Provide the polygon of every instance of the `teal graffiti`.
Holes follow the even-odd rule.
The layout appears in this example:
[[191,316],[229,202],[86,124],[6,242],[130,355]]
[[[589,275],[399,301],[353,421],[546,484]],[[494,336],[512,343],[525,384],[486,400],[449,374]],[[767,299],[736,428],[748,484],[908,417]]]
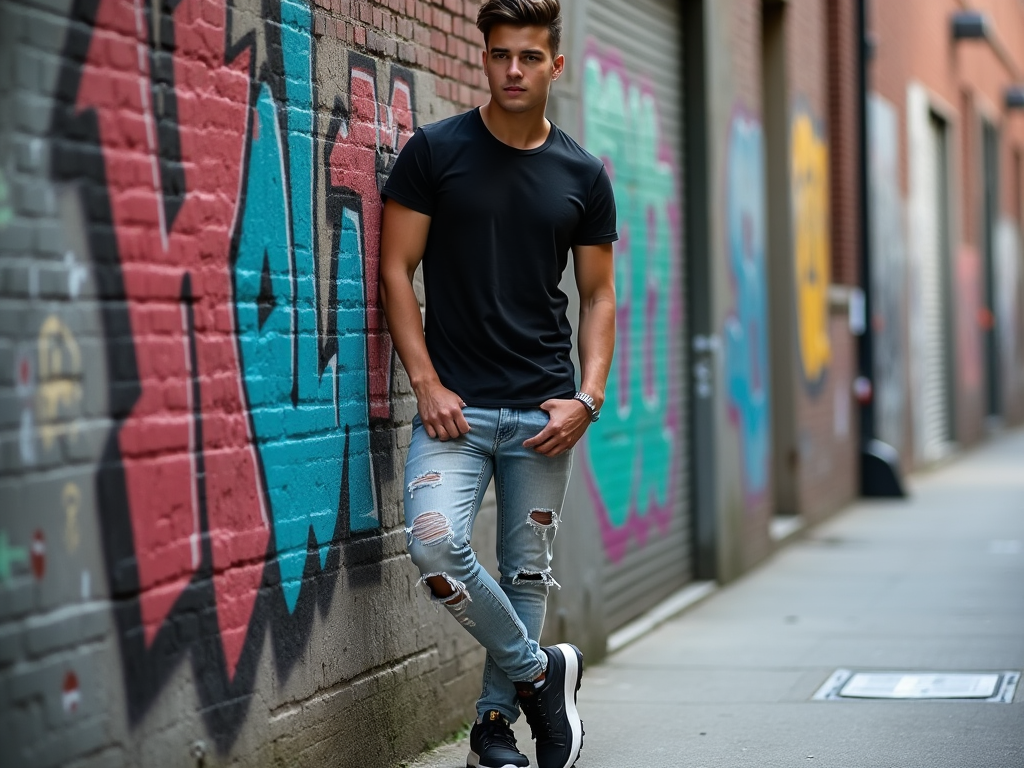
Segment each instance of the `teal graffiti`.
[[11,581],[13,574],[15,565],[27,563],[29,559],[28,552],[25,547],[11,545],[6,531],[0,529],[0,584],[6,585]]
[[[261,87],[255,112],[244,213],[235,269],[236,301],[243,371],[255,436],[267,485],[283,592],[289,611],[294,610],[300,593],[310,531],[317,544],[320,568],[325,566],[329,546],[334,537],[343,494],[347,494],[351,530],[366,530],[378,526],[370,455],[364,285],[358,220],[343,215],[339,250],[330,303],[335,308],[337,349],[327,360],[322,359],[323,341],[318,325],[317,266],[313,211],[315,153],[312,72],[311,10],[309,6],[286,2],[281,5],[281,36],[285,70],[286,108],[282,109],[266,84]],[[347,474],[348,489],[341,486]]]
[[3,171],[0,169],[0,229],[6,228],[12,222],[14,215],[10,202],[10,195],[8,185]]
[[770,445],[769,372],[767,358],[767,285],[765,253],[764,165],[763,134],[759,121],[738,115],[732,121],[727,159],[727,229],[729,262],[735,297],[735,309],[725,321],[725,363],[730,415],[739,428],[743,459],[743,474],[747,493],[754,497],[764,492],[768,483]]
[[601,420],[592,426],[587,436],[588,481],[599,516],[606,552],[613,561],[621,558],[631,537],[644,544],[652,523],[664,529],[671,517],[671,479],[680,444],[671,347],[681,330],[680,310],[673,263],[680,257],[677,176],[660,132],[658,108],[654,95],[631,80],[616,58],[592,51],[584,59],[583,98],[583,135],[586,148],[605,162],[615,191],[619,240],[615,248],[615,278],[618,301],[616,347]]

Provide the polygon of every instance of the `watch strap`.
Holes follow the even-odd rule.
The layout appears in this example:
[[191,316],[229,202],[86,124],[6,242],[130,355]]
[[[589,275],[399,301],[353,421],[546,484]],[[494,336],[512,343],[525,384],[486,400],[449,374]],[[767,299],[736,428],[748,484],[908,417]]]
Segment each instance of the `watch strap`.
[[573,399],[580,401],[587,409],[590,417],[591,422],[596,422],[600,416],[600,411],[596,409],[596,404],[594,398],[586,392],[578,391],[574,394]]

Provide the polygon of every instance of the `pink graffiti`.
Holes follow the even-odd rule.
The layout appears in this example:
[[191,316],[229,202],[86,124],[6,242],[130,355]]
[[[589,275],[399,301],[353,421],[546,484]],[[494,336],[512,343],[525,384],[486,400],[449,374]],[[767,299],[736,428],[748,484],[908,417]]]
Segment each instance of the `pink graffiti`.
[[[227,7],[219,0],[183,0],[174,11],[173,64],[180,149],[186,193],[171,227],[165,219],[156,125],[151,96],[148,22],[141,0],[100,0],[76,105],[79,111],[96,111],[113,224],[120,259],[141,393],[118,433],[137,561],[141,612],[146,643],[150,644],[200,564],[199,486],[196,475],[197,425],[193,417],[193,377],[198,381],[206,502],[218,620],[229,677],[234,675],[261,580],[269,535],[266,507],[249,430],[236,346],[229,255],[241,184],[249,95],[250,50],[243,50],[230,62],[225,57]],[[187,309],[181,297],[185,277],[190,278],[196,367],[193,371]]]
[[958,341],[957,352],[963,387],[970,392],[978,392],[982,382],[979,320],[981,311],[981,267],[978,253],[972,246],[964,244],[960,249],[956,264],[958,301],[959,308],[957,325]]
[[672,373],[676,362],[672,344],[682,324],[683,310],[675,265],[681,241],[678,177],[671,140],[667,142],[654,90],[644,78],[635,76],[626,66],[620,52],[588,40],[583,65],[582,131],[586,148],[603,160],[615,190],[620,240],[615,244],[617,303],[616,355],[606,391],[606,409],[601,421],[591,428],[584,444],[584,478],[595,507],[606,554],[611,562],[621,561],[632,541],[642,549],[651,537],[669,533],[676,513],[681,439],[677,378]]
[[380,231],[382,211],[377,183],[377,157],[380,150],[398,152],[413,132],[413,120],[411,84],[397,77],[393,80],[390,107],[385,107],[378,103],[374,70],[353,66],[351,72],[350,112],[345,140],[335,144],[330,157],[331,185],[353,190],[360,199],[365,270],[367,310],[367,349],[369,361],[370,418],[387,418],[390,414],[390,383],[392,348],[390,336],[386,330],[378,296]]

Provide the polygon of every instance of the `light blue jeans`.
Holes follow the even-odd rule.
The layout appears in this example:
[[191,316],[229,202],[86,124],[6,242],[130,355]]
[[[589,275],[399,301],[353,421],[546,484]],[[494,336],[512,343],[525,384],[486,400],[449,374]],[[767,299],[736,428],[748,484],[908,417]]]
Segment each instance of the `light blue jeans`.
[[[549,588],[558,584],[551,575],[552,542],[557,529],[572,463],[571,451],[550,459],[521,444],[546,426],[549,416],[542,409],[495,409],[468,407],[462,411],[472,431],[453,440],[430,439],[416,415],[405,471],[405,514],[408,550],[424,579],[442,575],[455,593],[438,601],[487,649],[481,696],[477,704],[478,715],[495,709],[514,722],[519,713],[514,682],[533,680],[545,670],[547,659],[538,642],[543,625]],[[492,475],[497,499],[497,529],[496,550],[499,572],[497,581],[480,565],[470,543],[473,525]],[[534,518],[544,520],[549,512],[551,523],[546,525]]]

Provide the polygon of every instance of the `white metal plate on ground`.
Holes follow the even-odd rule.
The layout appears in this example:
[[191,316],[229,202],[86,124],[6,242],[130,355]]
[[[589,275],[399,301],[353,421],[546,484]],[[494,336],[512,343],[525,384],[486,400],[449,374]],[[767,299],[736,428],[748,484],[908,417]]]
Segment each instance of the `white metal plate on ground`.
[[1008,703],[1012,702],[1021,672],[1013,671],[978,673],[916,672],[857,672],[841,669],[834,672],[814,696],[814,700],[882,699],[893,700],[941,700],[974,701]]

